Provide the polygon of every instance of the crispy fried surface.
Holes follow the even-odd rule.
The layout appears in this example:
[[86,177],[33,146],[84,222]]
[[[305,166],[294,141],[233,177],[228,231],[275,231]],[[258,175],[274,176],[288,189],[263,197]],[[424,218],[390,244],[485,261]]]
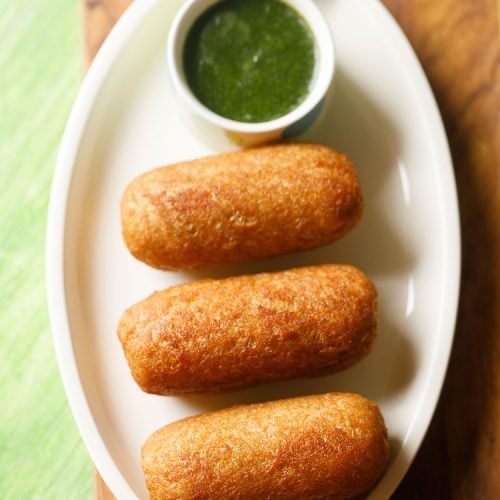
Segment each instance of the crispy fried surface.
[[331,373],[347,368],[368,354],[376,337],[376,290],[364,274],[353,267],[340,265],[321,265],[278,272],[234,277],[221,280],[206,280],[173,287],[153,295],[128,309],[123,315],[118,328],[118,333],[133,376],[144,391],[159,394],[211,393],[240,388],[258,383],[302,376],[313,376]]
[[269,146],[195,160],[153,170],[133,180],[124,193],[121,204],[122,233],[128,248],[135,257],[154,267],[165,269],[187,269],[216,264],[241,262],[296,251],[314,248],[329,243],[342,236],[356,224],[362,213],[362,196],[355,169],[347,157],[332,149],[317,144],[289,143]]
[[345,393],[332,393],[235,407],[184,419],[170,424],[153,434],[146,442],[142,451],[142,464],[148,489],[152,499],[281,499],[318,498],[341,499],[353,497],[369,490],[382,473],[388,459],[388,439],[383,418],[376,404],[358,395]]

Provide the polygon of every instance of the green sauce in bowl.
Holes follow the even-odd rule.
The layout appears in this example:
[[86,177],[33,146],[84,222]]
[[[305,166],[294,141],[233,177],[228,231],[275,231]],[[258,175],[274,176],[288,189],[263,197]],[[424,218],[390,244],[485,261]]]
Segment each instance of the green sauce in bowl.
[[278,0],[222,0],[205,11],[195,22],[188,33],[183,52],[183,64],[187,83],[198,100],[215,113],[233,120],[252,123],[269,121],[285,115],[297,107],[308,95],[315,64],[315,44],[313,35],[307,23],[295,9]]

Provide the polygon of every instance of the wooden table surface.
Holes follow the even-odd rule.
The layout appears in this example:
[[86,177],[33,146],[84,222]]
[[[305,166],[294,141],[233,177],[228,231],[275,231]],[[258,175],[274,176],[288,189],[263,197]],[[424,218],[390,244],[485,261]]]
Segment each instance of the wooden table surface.
[[[499,8],[496,0],[383,0],[408,37],[422,64],[433,89],[445,124],[454,164],[460,210],[462,245],[462,281],[455,339],[447,375],[437,409],[419,452],[393,498],[398,499],[487,499],[500,498],[500,192],[499,188],[500,170],[500,83]],[[84,53],[86,64],[90,62],[107,34],[131,0],[82,0]],[[95,472],[95,497],[99,499],[113,498],[102,479]]]

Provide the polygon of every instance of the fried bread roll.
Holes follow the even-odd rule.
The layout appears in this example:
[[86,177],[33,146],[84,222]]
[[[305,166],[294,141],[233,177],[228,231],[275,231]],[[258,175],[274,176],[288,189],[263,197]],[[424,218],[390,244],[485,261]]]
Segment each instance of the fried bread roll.
[[121,202],[121,216],[123,237],[131,253],[138,259],[154,267],[162,269],[189,269],[218,264],[242,262],[322,246],[340,238],[358,222],[362,211],[362,196],[355,169],[347,157],[332,149],[317,144],[289,143],[212,156],[156,169],[133,180],[126,189]]
[[301,397],[259,404],[238,406],[183,419],[165,426],[148,438],[142,450],[142,464],[148,489],[152,499],[184,499],[193,498],[216,499],[306,499],[313,498],[344,499],[356,496],[368,491],[383,472],[388,458],[388,438],[383,418],[376,404],[358,395],[346,393],[329,394]]
[[205,280],[173,287],[155,294],[128,309],[123,315],[118,327],[118,334],[133,376],[144,392],[161,394],[213,393],[241,388],[259,383],[304,376],[316,376],[332,373],[349,367],[369,353],[376,336],[376,290],[362,272],[351,266],[337,265],[321,265],[271,273],[233,277],[221,280]]

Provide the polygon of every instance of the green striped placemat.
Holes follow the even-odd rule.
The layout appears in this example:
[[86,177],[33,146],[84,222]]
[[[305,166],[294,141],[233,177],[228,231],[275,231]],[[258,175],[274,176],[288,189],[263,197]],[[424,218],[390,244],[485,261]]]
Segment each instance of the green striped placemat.
[[80,55],[79,8],[77,0],[0,0],[0,498],[17,500],[34,499],[82,499],[91,497],[91,464],[73,420],[63,390],[53,351],[46,305],[44,263],[44,248],[48,199],[58,146],[69,111],[79,87],[82,72]]

